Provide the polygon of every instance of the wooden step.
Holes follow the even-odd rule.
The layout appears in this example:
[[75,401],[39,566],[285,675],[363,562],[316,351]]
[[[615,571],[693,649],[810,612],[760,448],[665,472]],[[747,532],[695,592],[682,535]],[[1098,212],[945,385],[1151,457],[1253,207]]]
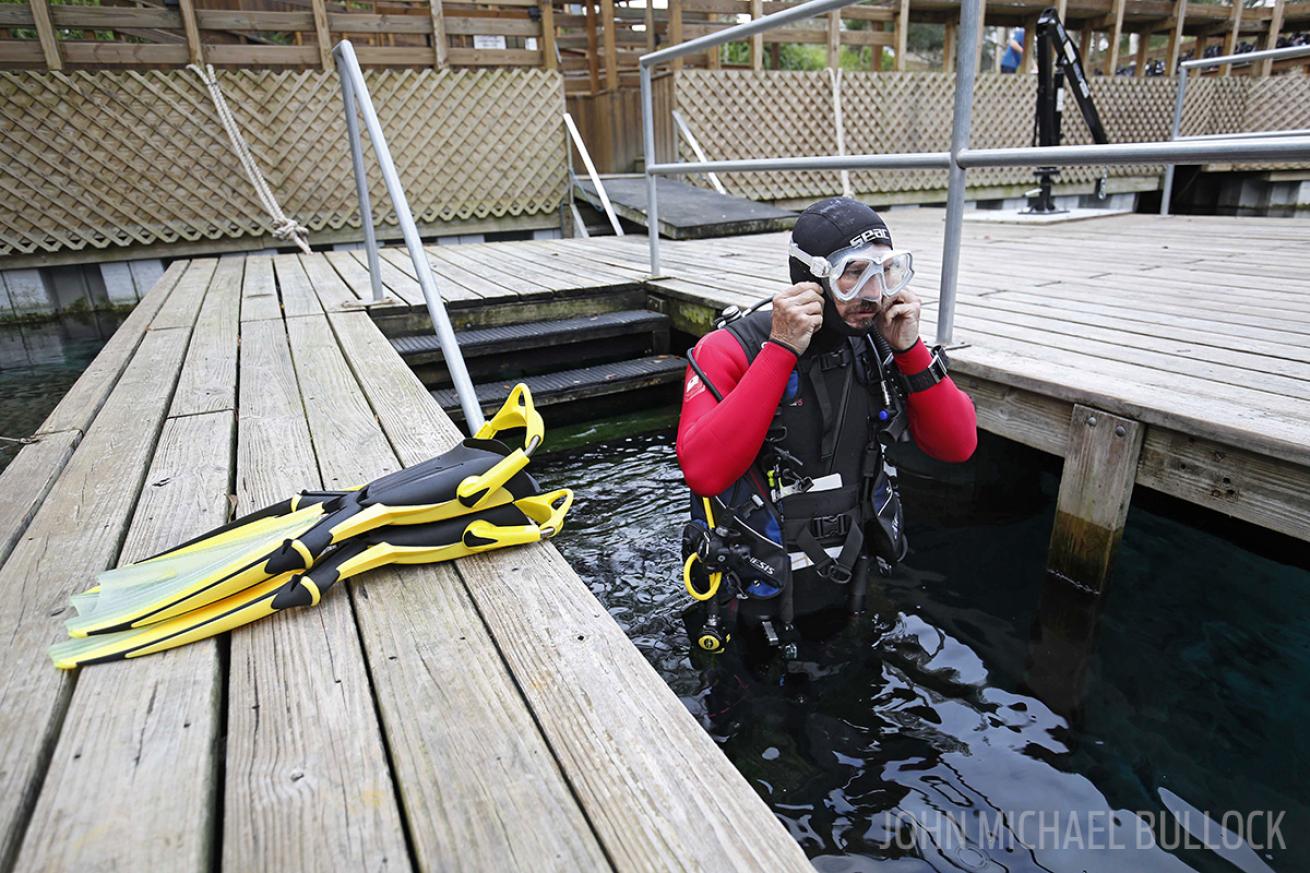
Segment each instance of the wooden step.
[[[456,332],[456,338],[465,359],[486,356],[512,354],[531,349],[586,342],[640,334],[653,335],[652,351],[663,352],[668,344],[669,319],[666,315],[645,310],[627,310],[549,321],[541,321],[479,328]],[[442,357],[438,338],[433,334],[392,338],[391,344],[411,366],[441,361]]]
[[[683,357],[671,355],[655,355],[646,357],[526,377],[520,380],[476,384],[478,400],[486,414],[494,413],[517,381],[525,382],[531,391],[536,405],[542,407],[601,397],[634,390],[678,382],[682,377],[687,363]],[[442,408],[454,417],[462,417],[458,398],[454,389],[439,389],[431,392]]]

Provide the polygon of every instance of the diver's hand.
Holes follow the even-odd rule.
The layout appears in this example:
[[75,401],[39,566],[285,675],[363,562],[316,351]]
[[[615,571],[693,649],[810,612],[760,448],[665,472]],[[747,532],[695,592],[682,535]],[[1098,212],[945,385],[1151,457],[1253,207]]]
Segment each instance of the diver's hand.
[[907,287],[885,302],[877,316],[877,330],[895,351],[906,351],[919,340],[919,326],[921,302]]
[[772,328],[769,338],[795,351],[798,356],[806,351],[814,333],[821,327],[823,301],[819,284],[810,282],[796,284],[774,296],[772,306]]

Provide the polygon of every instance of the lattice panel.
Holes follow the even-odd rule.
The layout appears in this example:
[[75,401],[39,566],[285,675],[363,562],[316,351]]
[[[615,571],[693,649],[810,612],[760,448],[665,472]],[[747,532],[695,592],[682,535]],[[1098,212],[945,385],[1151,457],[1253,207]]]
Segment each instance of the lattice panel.
[[[1310,78],[1300,75],[1289,74],[1266,78],[1250,79],[1248,96],[1242,129],[1248,131],[1298,129],[1310,127]],[[1281,163],[1243,164],[1235,165],[1235,169],[1269,171],[1304,168],[1307,163]]]
[[[263,235],[269,224],[236,160],[199,79],[186,70],[148,72],[0,73],[0,142],[5,158],[0,168],[0,255],[33,253]],[[542,70],[497,70],[485,71],[375,70],[364,73],[417,220],[428,222],[539,214],[557,210],[566,192],[566,159],[562,135],[563,90],[560,75]],[[219,71],[221,85],[256,158],[286,213],[314,231],[360,225],[336,76],[330,72]],[[395,216],[365,140],[376,221],[395,224]]]
[[[835,153],[832,89],[827,73],[755,72],[696,70],[676,74],[676,102],[710,159],[753,158]],[[944,151],[949,147],[954,75],[934,72],[874,73],[844,72],[842,94],[847,153],[894,153]],[[1182,130],[1186,135],[1274,127],[1310,126],[1310,78],[1281,76],[1273,79],[1215,78],[1189,81]],[[1093,77],[1092,95],[1111,143],[1162,141],[1169,138],[1177,81],[1163,78]],[[1032,145],[1036,84],[1034,76],[982,75],[977,82],[973,114],[972,146],[979,148],[1016,147]],[[841,192],[839,173],[723,174],[722,181],[731,192],[763,200],[818,198]],[[853,171],[852,185],[858,195],[944,189],[945,170]],[[1033,180],[1032,170],[1020,168],[983,168],[969,171],[970,187],[1008,186]],[[1091,135],[1072,97],[1066,99],[1063,125],[1064,144],[1091,144]],[[1103,167],[1064,167],[1060,181],[1089,183],[1100,177]],[[1140,176],[1162,173],[1161,165],[1108,166],[1109,176]],[[695,160],[684,145],[682,159]]]
[[[833,154],[836,150],[830,85],[827,72],[711,70],[684,70],[676,73],[675,104],[710,159],[739,159]],[[720,180],[734,194],[760,200],[777,200],[795,197],[819,198],[840,190],[840,176],[834,172],[725,173]],[[682,161],[696,160],[684,144],[680,143]]]

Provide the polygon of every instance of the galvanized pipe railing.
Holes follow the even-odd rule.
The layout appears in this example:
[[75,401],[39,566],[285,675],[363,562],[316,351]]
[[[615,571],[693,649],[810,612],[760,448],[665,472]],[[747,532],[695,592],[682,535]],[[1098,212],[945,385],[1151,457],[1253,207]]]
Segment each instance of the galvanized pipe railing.
[[[887,169],[946,169],[950,171],[936,342],[949,345],[952,337],[965,187],[965,169],[976,167],[1060,166],[1219,160],[1270,161],[1310,159],[1310,137],[1299,138],[1296,131],[1273,132],[1268,137],[1243,134],[1219,138],[1150,143],[987,149],[968,149],[973,94],[977,71],[977,40],[980,27],[980,3],[961,3],[951,152],[825,156],[709,161],[695,164],[696,170],[719,173],[794,170]],[[803,18],[848,5],[856,0],[813,0],[807,3],[646,55],[641,58],[642,107],[648,198],[648,232],[652,276],[659,273],[659,247],[655,177],[688,172],[686,163],[655,163],[650,71],[655,64],[700,51]],[[1275,59],[1310,55],[1309,46],[1186,62],[1183,67],[1223,64],[1238,58],[1245,60]],[[1175,132],[1181,118],[1182,80],[1176,107]]]
[[[1179,141],[1189,71],[1193,69],[1203,69],[1237,63],[1261,60],[1274,60],[1310,56],[1310,46],[1295,46],[1290,47],[1191,60],[1180,63],[1173,118],[1171,128],[1171,141]],[[1160,215],[1168,215],[1173,191],[1175,171],[1175,162],[1169,162],[1165,170]]]
[[484,419],[447,313],[439,293],[410,208],[352,45],[347,39],[334,46],[333,53],[341,82],[342,92],[368,258],[370,276],[375,300],[381,298],[380,271],[356,110],[362,115],[386,187],[394,208],[428,311],[441,346],[443,358],[457,393],[470,433],[475,433],[483,425]]

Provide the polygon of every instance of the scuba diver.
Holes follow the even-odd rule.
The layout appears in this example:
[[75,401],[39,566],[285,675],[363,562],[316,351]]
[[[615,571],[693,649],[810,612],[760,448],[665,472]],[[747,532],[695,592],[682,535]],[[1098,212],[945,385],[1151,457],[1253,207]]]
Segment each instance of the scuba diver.
[[788,660],[796,658],[796,618],[843,608],[853,615],[864,611],[871,571],[887,576],[908,551],[896,479],[886,448],[911,439],[921,451],[942,462],[965,462],[978,444],[973,403],[947,376],[948,361],[942,348],[928,349],[919,338],[920,303],[908,286],[913,277],[911,253],[893,248],[889,227],[871,207],[841,196],[815,203],[800,215],[791,233],[789,266],[792,286],[743,313],[731,306],[689,353],[676,447],[679,463],[692,494],[692,519],[683,532],[683,581],[697,608],[688,615],[688,630],[699,649],[718,654],[736,631],[762,640]]

